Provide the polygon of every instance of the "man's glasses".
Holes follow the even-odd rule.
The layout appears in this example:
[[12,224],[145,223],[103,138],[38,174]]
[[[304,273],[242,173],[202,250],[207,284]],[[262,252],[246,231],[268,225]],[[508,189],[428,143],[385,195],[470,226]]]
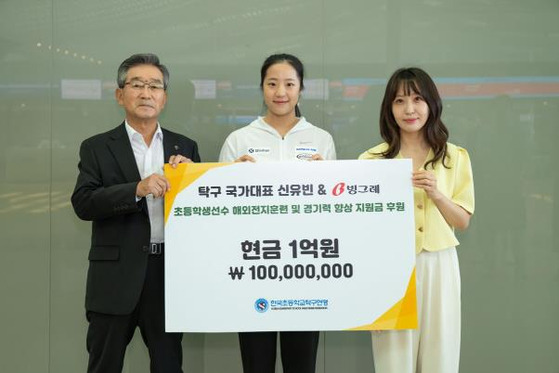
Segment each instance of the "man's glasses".
[[133,80],[129,82],[124,83],[126,84],[124,85],[129,85],[132,90],[137,91],[143,91],[146,86],[150,92],[154,92],[154,93],[163,91],[164,89],[164,85],[160,83],[154,82],[145,82],[137,80]]

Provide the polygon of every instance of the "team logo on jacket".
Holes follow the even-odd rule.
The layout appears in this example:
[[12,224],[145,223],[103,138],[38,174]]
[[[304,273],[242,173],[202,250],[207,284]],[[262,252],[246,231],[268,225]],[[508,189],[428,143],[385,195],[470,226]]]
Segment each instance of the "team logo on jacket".
[[295,150],[296,158],[302,160],[309,160],[311,159],[313,155],[318,153],[318,149],[313,147],[296,146]]
[[249,147],[247,151],[249,155],[252,154],[256,155],[261,154],[267,154],[271,152],[270,148],[262,147]]

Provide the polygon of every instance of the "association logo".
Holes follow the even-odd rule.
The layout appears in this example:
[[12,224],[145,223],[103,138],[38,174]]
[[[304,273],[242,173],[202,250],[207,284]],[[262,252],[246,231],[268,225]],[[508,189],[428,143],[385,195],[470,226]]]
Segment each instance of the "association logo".
[[269,303],[266,299],[262,298],[260,298],[256,300],[254,306],[256,311],[260,313],[265,313],[269,308]]

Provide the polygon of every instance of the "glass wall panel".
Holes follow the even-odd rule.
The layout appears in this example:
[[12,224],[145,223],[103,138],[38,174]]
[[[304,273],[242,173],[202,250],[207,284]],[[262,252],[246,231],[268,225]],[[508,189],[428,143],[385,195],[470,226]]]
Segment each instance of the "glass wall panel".
[[36,372],[47,371],[49,359],[50,273],[51,250],[50,205],[53,195],[51,187],[51,158],[52,142],[50,120],[52,109],[50,97],[52,62],[52,7],[49,1],[31,1],[23,3],[3,0],[0,4],[0,56],[2,67],[0,71],[0,149],[0,235],[1,239],[0,282],[0,297],[2,301],[0,324],[0,370],[8,372]]

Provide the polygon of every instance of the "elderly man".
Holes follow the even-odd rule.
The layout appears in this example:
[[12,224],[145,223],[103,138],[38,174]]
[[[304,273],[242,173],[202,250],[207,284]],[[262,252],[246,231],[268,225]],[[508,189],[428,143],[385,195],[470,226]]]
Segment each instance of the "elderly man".
[[182,373],[182,333],[165,333],[164,316],[164,215],[163,197],[171,186],[163,174],[163,166],[166,159],[174,168],[179,162],[200,162],[196,141],[161,128],[158,117],[166,103],[169,72],[154,54],[136,54],[125,60],[118,69],[116,100],[125,110],[125,121],[112,130],[84,140],[80,149],[79,173],[72,199],[73,208],[80,219],[92,221],[92,231],[86,294],[86,313],[89,324],[87,336],[87,349],[89,353],[88,373],[121,373],[125,350],[138,326],[151,358],[151,372]]

